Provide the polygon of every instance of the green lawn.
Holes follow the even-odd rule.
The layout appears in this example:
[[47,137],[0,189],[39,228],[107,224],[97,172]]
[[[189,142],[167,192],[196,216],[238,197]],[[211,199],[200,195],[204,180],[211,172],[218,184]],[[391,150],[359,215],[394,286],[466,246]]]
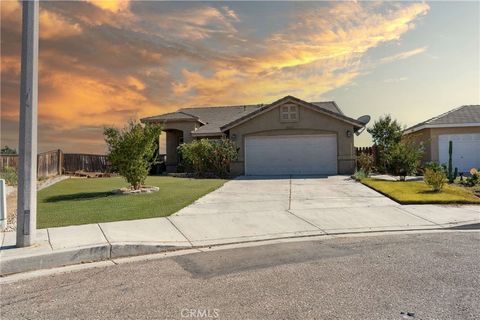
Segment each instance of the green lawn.
[[370,178],[360,181],[364,184],[396,201],[403,204],[425,204],[429,203],[444,204],[480,204],[480,198],[476,197],[470,190],[459,186],[451,185],[445,185],[442,191],[438,193],[432,191],[424,182],[414,181],[400,182],[402,181],[388,181]]
[[120,177],[104,178],[87,179],[73,178],[65,180],[38,192],[38,206],[37,227],[42,228],[103,222],[138,219],[168,216],[193,202],[202,196],[222,186],[227,180],[215,179],[194,179],[167,177],[147,177],[146,185],[158,186],[160,191],[149,194],[125,195],[115,195],[111,193],[112,190],[127,186],[126,182]]

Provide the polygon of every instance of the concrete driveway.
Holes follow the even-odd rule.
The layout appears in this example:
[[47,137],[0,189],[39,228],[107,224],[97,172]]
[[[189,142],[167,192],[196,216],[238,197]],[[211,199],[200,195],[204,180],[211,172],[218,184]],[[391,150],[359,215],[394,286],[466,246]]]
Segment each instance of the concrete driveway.
[[345,177],[336,176],[332,177],[316,177],[240,178],[228,182],[221,188],[205,196],[171,216],[138,220],[132,220],[42,229],[37,232],[37,246],[15,249],[16,232],[0,232],[0,274],[7,274],[72,264],[110,259],[177,249],[265,240],[281,239],[302,236],[319,236],[376,231],[394,231],[439,229],[466,224],[473,228],[480,223],[480,206],[451,206],[419,205],[401,206],[370,189]]
[[173,223],[193,245],[203,245],[212,243],[267,239],[271,238],[320,234],[333,234],[355,232],[437,228],[464,222],[479,221],[479,212],[474,209],[457,208],[436,206],[402,206],[367,187],[344,176],[316,177],[287,176],[283,177],[241,177],[228,182],[222,187],[198,200],[169,218]]

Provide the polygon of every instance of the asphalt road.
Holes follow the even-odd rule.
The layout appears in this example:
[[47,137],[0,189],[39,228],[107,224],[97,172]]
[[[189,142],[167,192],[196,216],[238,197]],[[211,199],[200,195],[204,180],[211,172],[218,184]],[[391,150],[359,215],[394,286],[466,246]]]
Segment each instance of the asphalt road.
[[[480,319],[480,232],[461,233],[444,233],[348,238],[298,242],[206,252],[150,261],[138,262],[42,277],[1,286],[1,319],[308,319]],[[401,312],[415,313],[409,316]]]

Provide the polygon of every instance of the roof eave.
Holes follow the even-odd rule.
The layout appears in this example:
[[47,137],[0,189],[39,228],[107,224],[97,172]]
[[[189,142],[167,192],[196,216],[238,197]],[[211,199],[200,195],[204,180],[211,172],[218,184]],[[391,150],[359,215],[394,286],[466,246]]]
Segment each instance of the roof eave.
[[192,131],[191,133],[192,137],[215,137],[222,136],[226,133],[221,132],[209,133],[197,133],[199,132]]
[[286,96],[253,112],[231,122],[226,124],[220,128],[223,132],[237,126],[256,117],[257,116],[262,114],[273,108],[286,102],[289,100],[303,105],[321,113],[323,113],[337,119],[348,123],[353,125],[357,129],[363,128],[365,125],[357,120],[350,118],[342,114],[335,113],[313,104],[292,96]]
[[207,124],[199,119],[191,118],[178,118],[168,119],[156,118],[158,119],[150,118],[143,118],[139,120],[143,123],[160,123],[164,124],[174,122],[197,122],[202,124],[203,125]]
[[414,127],[412,127],[408,128],[403,131],[403,134],[408,134],[416,132],[424,129],[439,128],[445,128],[466,127],[475,127],[480,126],[480,123],[458,123],[454,124],[425,124]]

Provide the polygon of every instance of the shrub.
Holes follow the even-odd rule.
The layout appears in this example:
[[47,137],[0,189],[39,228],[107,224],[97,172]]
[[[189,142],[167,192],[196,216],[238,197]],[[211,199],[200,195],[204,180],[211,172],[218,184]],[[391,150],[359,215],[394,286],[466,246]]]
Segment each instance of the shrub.
[[0,178],[5,180],[5,181],[7,185],[16,186],[18,183],[18,176],[15,168],[7,166],[8,167],[4,167],[2,171],[0,173]]
[[468,186],[472,186],[472,187],[476,185],[480,185],[480,172],[475,168],[471,168],[469,172],[470,172],[471,176],[466,179],[466,183]]
[[374,168],[374,159],[373,155],[362,153],[357,158],[358,163],[358,167],[363,170],[366,175],[369,176],[373,170]]
[[426,168],[424,174],[424,181],[427,185],[431,187],[434,192],[440,192],[447,181],[447,177],[444,171],[442,170],[435,170],[430,168]]
[[427,162],[425,165],[425,170],[429,169],[436,172],[444,172],[445,170],[445,168],[437,162]]
[[401,142],[396,145],[392,147],[390,151],[386,155],[386,164],[387,172],[400,178],[400,181],[405,181],[405,176],[416,174],[418,168],[420,164],[420,160],[423,155],[423,146],[407,142]]
[[227,139],[221,139],[223,140],[213,142],[213,152],[211,158],[211,163],[214,173],[218,176],[224,178],[229,175],[230,167],[231,162],[236,159],[238,155],[237,150],[235,144],[231,140]]
[[376,169],[385,170],[386,168],[386,158],[391,149],[397,145],[401,141],[402,137],[402,125],[398,121],[394,119],[389,115],[386,115],[381,117],[375,121],[372,127],[367,128],[367,132],[371,134],[373,142],[377,146],[378,154],[378,162],[380,167]]
[[192,171],[198,176],[202,177],[209,173],[219,177],[226,177],[229,175],[230,163],[237,158],[237,150],[234,143],[228,139],[215,140],[207,139],[199,139],[179,146],[179,151],[186,167],[187,171]]
[[201,139],[199,140],[195,140],[189,143],[185,143],[179,146],[178,149],[185,165],[186,171],[193,171],[196,175],[201,176],[205,176],[206,172],[210,169],[210,158],[213,152],[213,146],[211,142],[207,139]]
[[364,170],[362,169],[358,169],[360,170],[356,170],[353,176],[353,178],[357,181],[361,181],[363,179],[367,178],[368,176]]
[[143,125],[134,121],[129,121],[126,127],[122,130],[112,127],[104,128],[104,132],[105,140],[108,146],[109,153],[107,157],[111,164],[113,169],[123,176],[132,187],[137,190],[143,185],[151,167],[157,160],[156,158],[152,159],[152,155],[156,151],[159,136],[161,132],[161,127],[154,124],[149,124]]

